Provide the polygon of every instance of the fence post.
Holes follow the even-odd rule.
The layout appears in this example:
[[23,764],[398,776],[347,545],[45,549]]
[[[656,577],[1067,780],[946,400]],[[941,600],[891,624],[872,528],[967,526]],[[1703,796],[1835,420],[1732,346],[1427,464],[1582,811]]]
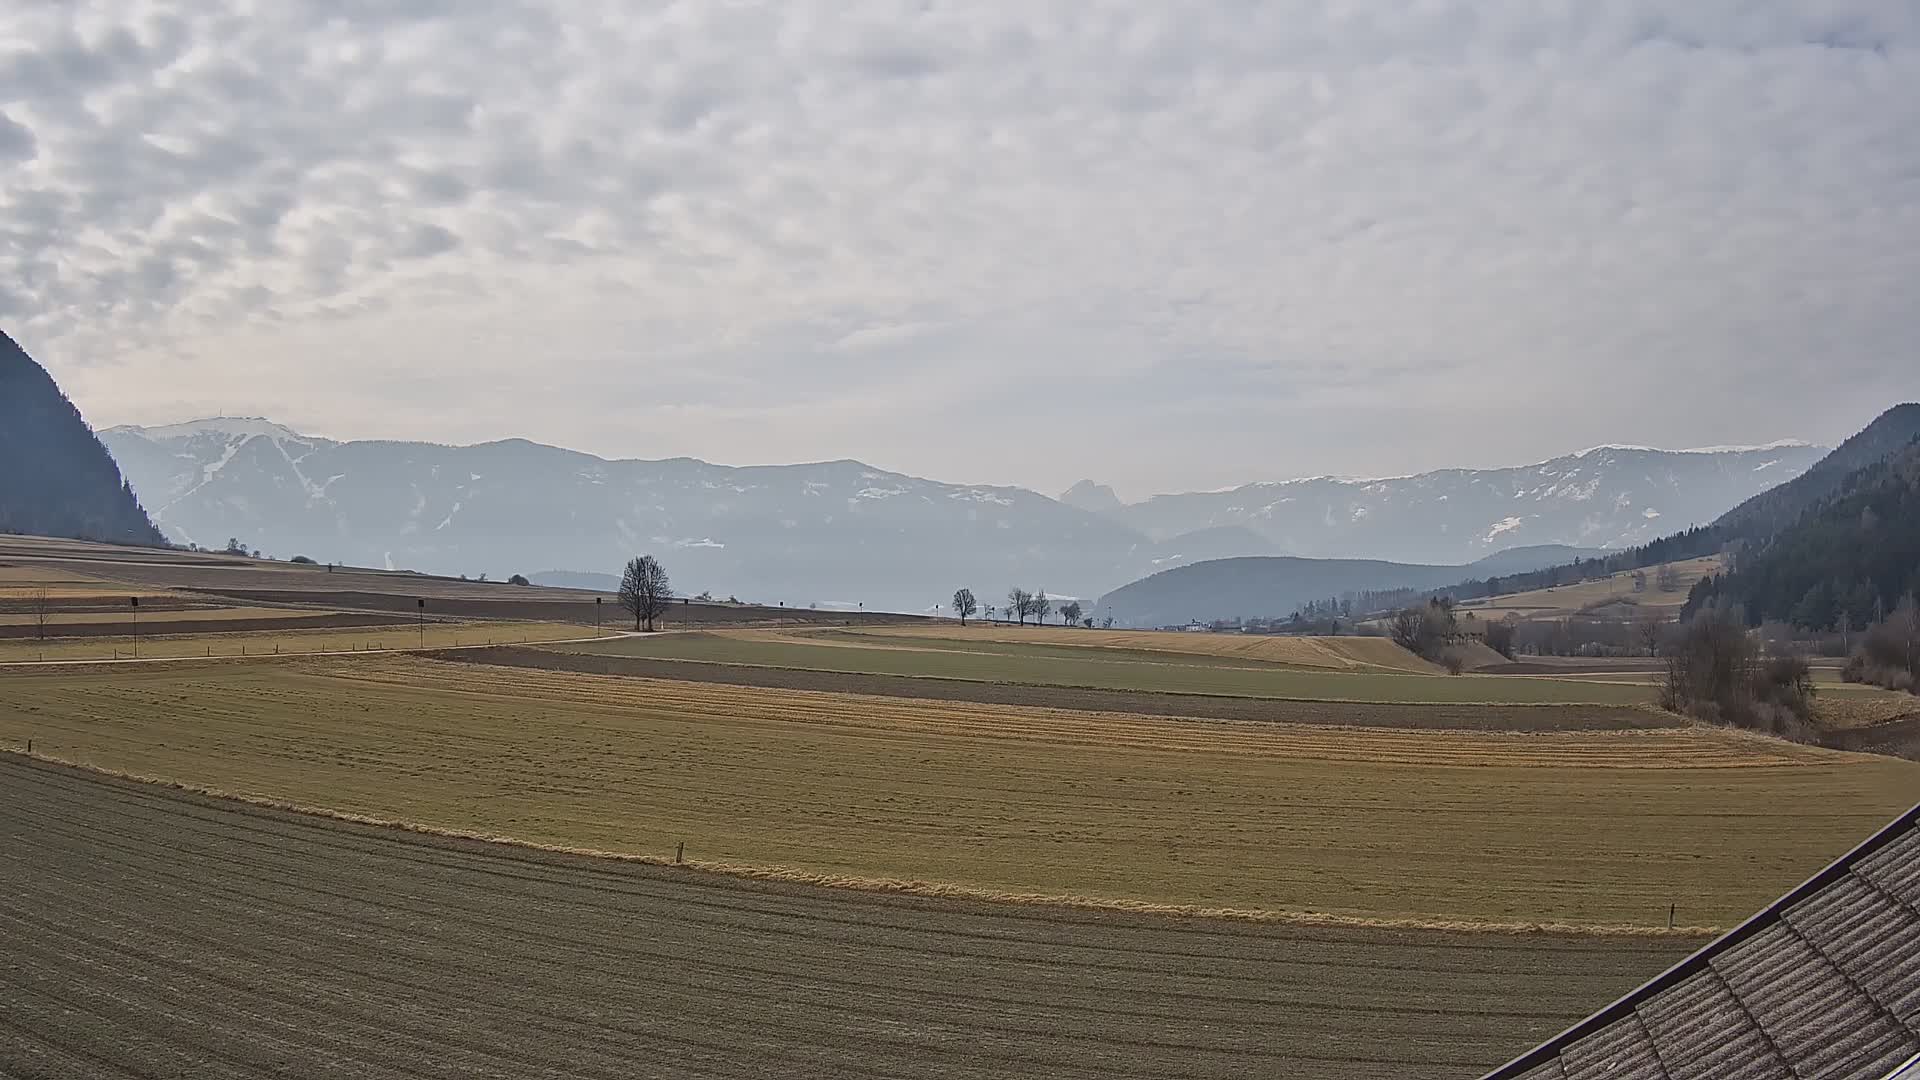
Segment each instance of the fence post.
[[1678,905],[1670,903],[1668,928],[1673,929],[1675,922],[1675,912]]
[[683,861],[685,844],[682,840],[677,846],[675,861],[676,864],[681,864]]

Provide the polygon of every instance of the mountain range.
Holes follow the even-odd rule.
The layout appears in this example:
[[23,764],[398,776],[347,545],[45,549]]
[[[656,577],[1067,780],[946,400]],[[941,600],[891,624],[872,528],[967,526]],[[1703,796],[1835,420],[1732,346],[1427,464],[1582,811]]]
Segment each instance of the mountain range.
[[162,529],[176,542],[219,548],[230,538],[273,554],[446,573],[528,574],[538,580],[602,581],[635,552],[653,552],[665,561],[678,589],[761,601],[919,611],[934,609],[960,584],[990,602],[1013,583],[1089,599],[1159,570],[1203,560],[1250,555],[1329,555],[1453,566],[1513,547],[1616,547],[1717,514],[1811,464],[1823,451],[1799,444],[1676,452],[1610,446],[1519,468],[1439,471],[1385,480],[1314,479],[1249,485],[1226,492],[1166,495],[1128,506],[1100,485],[1085,483],[1060,500],[1017,487],[951,484],[892,472],[856,461],[736,467],[688,459],[612,460],[517,439],[466,446],[394,441],[333,441],[256,418],[215,418],[161,427],[118,427],[101,435]]

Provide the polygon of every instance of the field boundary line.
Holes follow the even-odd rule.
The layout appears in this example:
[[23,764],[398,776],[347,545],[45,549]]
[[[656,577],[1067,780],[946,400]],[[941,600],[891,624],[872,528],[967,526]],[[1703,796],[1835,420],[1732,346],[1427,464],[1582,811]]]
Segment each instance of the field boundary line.
[[678,863],[667,857],[530,841],[502,834],[437,826],[230,791],[200,784],[114,769],[43,753],[29,755],[17,748],[0,747],[0,754],[250,806],[316,818],[423,835],[736,878],[850,891],[950,900],[1193,919],[1351,929],[1622,938],[1696,938],[1717,936],[1725,928],[1705,926],[1668,927],[1652,925],[1365,917],[1323,912],[1213,907],[1111,898],[1002,891],[954,883],[835,875],[784,867],[690,860]]

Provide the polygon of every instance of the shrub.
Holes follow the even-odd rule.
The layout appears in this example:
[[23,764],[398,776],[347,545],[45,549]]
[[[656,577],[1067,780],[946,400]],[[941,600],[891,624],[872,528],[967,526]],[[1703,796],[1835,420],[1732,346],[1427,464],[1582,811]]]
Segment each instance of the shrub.
[[517,573],[510,576],[507,582],[511,585],[522,586],[530,586],[531,583],[529,579],[523,575]]
[[317,565],[315,560],[304,555],[295,555],[290,559],[290,563],[308,565]]
[[1801,741],[1811,739],[1813,686],[1809,664],[1800,656],[1782,656],[1761,660],[1745,628],[1744,616],[1735,608],[1708,607],[1682,626],[1668,646],[1666,676],[1660,692],[1660,706],[1710,724],[1726,724]]

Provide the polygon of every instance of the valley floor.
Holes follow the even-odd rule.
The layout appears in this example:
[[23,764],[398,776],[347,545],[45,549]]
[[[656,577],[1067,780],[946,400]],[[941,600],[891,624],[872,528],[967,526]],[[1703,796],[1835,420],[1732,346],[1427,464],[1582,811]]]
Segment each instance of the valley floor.
[[1469,1078],[1506,1059],[1673,961],[1692,943],[1677,939],[1386,931],[1167,919],[1046,908],[942,902],[778,884],[460,841],[279,812],[0,755],[0,930],[10,944],[0,972],[0,1075],[28,1080],[86,1075],[245,1077],[283,1073],[375,1080],[488,1077],[780,1077],[1078,1078],[1267,1076]]

